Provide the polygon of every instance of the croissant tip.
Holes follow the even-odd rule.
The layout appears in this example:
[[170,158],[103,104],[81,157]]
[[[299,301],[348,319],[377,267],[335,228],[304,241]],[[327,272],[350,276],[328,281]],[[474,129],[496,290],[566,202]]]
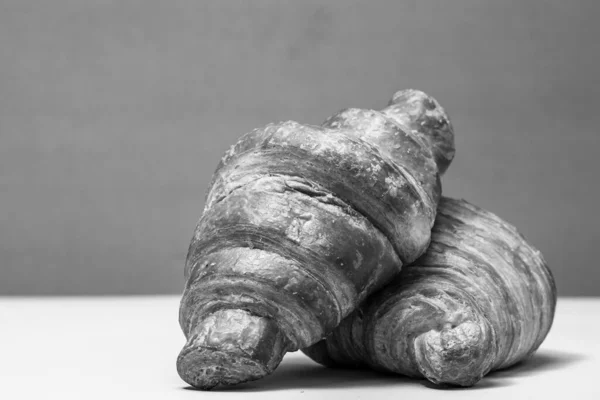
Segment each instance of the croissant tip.
[[268,371],[261,363],[248,357],[242,357],[238,354],[234,354],[223,351],[204,348],[191,348],[187,347],[182,350],[177,360],[177,370],[180,377],[187,383],[195,388],[203,390],[209,390],[221,386],[229,386],[260,378],[267,375]]
[[415,356],[420,371],[427,379],[436,384],[470,387],[474,385],[490,370],[496,353],[493,333],[489,324],[480,321],[476,322],[466,321],[455,326],[445,327],[441,330],[431,330],[420,335],[415,341]]
[[286,339],[272,319],[254,315],[244,310],[226,309],[210,314],[197,323],[188,341],[180,353],[177,360],[177,369],[180,376],[185,382],[198,389],[208,390],[218,386],[229,386],[261,378],[271,373],[280,362],[286,350]]

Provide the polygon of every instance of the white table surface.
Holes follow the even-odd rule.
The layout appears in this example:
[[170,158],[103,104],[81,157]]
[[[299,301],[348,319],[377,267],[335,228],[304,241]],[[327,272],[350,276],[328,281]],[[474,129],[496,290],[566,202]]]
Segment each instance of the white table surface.
[[433,388],[424,381],[392,376],[385,376],[366,371],[333,370],[319,366],[298,352],[288,354],[272,376],[228,390],[205,392],[191,390],[178,376],[175,369],[175,359],[184,341],[177,322],[178,297],[28,298],[0,298],[0,399],[179,399],[279,399],[307,398],[382,399],[386,398],[409,399],[546,399],[551,398],[600,399],[600,298],[560,298],[553,329],[536,355],[527,362],[508,370],[494,373],[470,389],[441,390]]

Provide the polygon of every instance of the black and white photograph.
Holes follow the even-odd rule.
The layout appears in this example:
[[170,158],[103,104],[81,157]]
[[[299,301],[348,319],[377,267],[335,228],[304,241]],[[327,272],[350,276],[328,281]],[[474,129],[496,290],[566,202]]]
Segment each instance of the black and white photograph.
[[600,23],[600,2],[593,0],[171,0],[0,0],[0,399],[287,400],[314,399],[600,399],[600,268],[596,251],[600,245]]

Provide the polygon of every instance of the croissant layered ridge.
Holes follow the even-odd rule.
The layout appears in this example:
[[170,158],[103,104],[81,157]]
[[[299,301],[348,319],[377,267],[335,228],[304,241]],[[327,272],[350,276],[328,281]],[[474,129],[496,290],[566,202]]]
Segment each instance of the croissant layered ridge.
[[369,295],[391,280],[404,265],[412,262],[424,253],[428,245],[441,193],[440,177],[453,155],[453,131],[446,113],[433,98],[415,89],[397,92],[384,110],[345,109],[332,116],[321,126],[304,125],[291,121],[272,124],[245,134],[223,157],[213,177],[202,214],[189,247],[185,270],[186,284],[180,307],[180,325],[188,340],[177,361],[179,375],[191,385],[203,389],[257,379],[272,372],[286,352],[308,347],[325,337]]
[[389,285],[366,300],[363,305],[346,319],[325,340],[305,349],[305,353],[318,362],[331,366],[365,366],[415,377],[424,377],[435,383],[471,386],[492,370],[506,368],[530,356],[541,344],[551,328],[556,305],[556,288],[554,279],[541,253],[527,242],[517,229],[493,214],[462,200],[442,198],[433,230],[431,244],[425,254],[402,271]]

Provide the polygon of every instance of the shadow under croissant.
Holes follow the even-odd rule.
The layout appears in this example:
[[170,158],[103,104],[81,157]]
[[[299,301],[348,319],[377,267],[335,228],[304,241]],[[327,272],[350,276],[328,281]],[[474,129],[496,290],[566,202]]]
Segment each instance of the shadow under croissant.
[[[294,389],[312,389],[357,388],[379,387],[384,386],[392,387],[421,386],[439,390],[474,390],[508,386],[514,384],[508,378],[535,374],[567,367],[571,364],[583,360],[584,356],[577,354],[560,351],[540,350],[530,358],[516,365],[503,370],[492,372],[474,386],[468,388],[444,385],[436,385],[424,379],[416,379],[390,373],[382,373],[364,369],[341,369],[324,367],[313,362],[307,358],[284,360],[274,373],[258,381],[249,382],[229,387],[219,387],[212,390],[219,391],[237,391],[241,392],[254,391],[268,391]],[[197,390],[188,385],[185,390]]]
[[545,350],[541,349],[529,358],[515,365],[505,369],[492,372],[488,378],[496,379],[509,378],[519,376],[532,375],[546,371],[557,370],[567,367],[572,364],[582,361],[586,359],[585,355],[563,351],[551,350]]
[[529,358],[518,363],[510,367],[492,372],[486,376],[474,386],[469,388],[447,385],[436,385],[428,381],[423,382],[424,386],[434,389],[441,390],[469,390],[503,386],[509,386],[513,383],[507,378],[513,378],[521,376],[535,375],[546,371],[557,370],[565,368],[574,363],[584,360],[585,356],[579,354],[562,351],[550,350],[542,350],[538,351]]

